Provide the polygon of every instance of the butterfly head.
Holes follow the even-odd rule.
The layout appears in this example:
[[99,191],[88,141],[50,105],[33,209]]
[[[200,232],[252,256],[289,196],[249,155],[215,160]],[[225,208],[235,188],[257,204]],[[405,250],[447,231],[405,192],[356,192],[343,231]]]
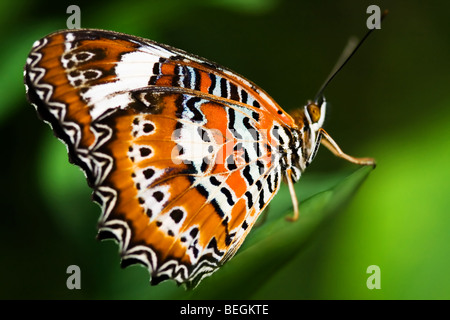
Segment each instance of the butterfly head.
[[[314,101],[310,101],[302,108],[298,109],[291,114],[297,126],[296,131],[298,136],[302,143],[297,146],[293,161],[295,169],[293,169],[293,180],[295,181],[300,178],[300,173],[305,170],[307,166],[311,163],[317,153],[321,138],[319,132],[323,125],[326,112],[326,101],[324,97],[320,97]],[[300,172],[297,172],[297,168]]]
[[313,132],[317,132],[323,125],[325,117],[326,111],[326,100],[322,95],[320,98],[313,102],[310,101],[304,108],[305,117],[310,127]]
[[320,96],[315,102],[309,102],[304,108],[304,113],[306,122],[303,127],[303,136],[305,143],[306,152],[305,163],[305,168],[311,163],[315,156],[318,150],[320,143],[321,137],[318,133],[322,127],[325,119],[326,109],[326,101],[324,97]]

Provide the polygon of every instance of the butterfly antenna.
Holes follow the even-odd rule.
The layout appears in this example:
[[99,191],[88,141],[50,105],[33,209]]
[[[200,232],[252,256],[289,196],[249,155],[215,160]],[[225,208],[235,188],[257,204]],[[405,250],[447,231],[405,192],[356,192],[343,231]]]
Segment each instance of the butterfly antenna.
[[322,96],[325,89],[328,85],[356,52],[361,46],[368,37],[378,26],[388,13],[388,10],[385,10],[382,15],[378,24],[373,28],[368,31],[362,39],[358,43],[356,37],[351,37],[348,42],[340,57],[327,78],[316,95],[314,101],[317,102]]

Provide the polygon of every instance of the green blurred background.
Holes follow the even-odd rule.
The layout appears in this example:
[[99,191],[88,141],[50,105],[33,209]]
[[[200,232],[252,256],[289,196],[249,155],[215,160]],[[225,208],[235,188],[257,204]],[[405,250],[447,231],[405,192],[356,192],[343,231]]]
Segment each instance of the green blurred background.
[[[52,4],[18,0],[0,2],[0,33],[2,41],[0,53],[0,132],[2,151],[1,158],[0,299],[121,299],[244,298],[271,299],[450,299],[450,141],[450,25],[449,21],[450,3],[445,1],[429,1],[419,4],[403,1],[284,1],[280,0],[158,1],[81,1],[74,3],[56,1]],[[312,98],[330,71],[350,36],[361,37],[366,31],[367,7],[373,3],[391,11],[389,16],[327,89],[325,95],[330,103],[325,128],[347,153],[357,156],[371,156],[377,159],[377,167],[348,201],[309,234],[299,250],[288,262],[277,265],[274,256],[265,256],[266,266],[275,263],[268,276],[253,289],[239,295],[239,287],[225,288],[215,284],[215,277],[225,279],[236,276],[226,270],[236,270],[242,252],[199,287],[198,291],[188,292],[170,282],[154,287],[148,285],[149,275],[141,266],[120,270],[117,246],[112,242],[95,241],[96,223],[101,210],[89,200],[91,193],[80,170],[68,163],[64,145],[55,139],[49,127],[38,119],[32,106],[27,103],[23,83],[23,67],[32,43],[46,34],[66,27],[66,9],[71,3],[81,7],[81,26],[119,31],[156,40],[208,58],[234,70],[260,85],[286,110],[293,110]],[[302,200],[356,170],[355,166],[334,157],[323,147],[297,187]],[[66,268],[73,263],[81,268],[82,290],[68,290]],[[381,289],[369,290],[366,285],[368,265],[379,265],[381,272]],[[283,187],[269,213],[289,214],[289,207],[283,209],[276,203],[289,203],[289,196]],[[245,279],[240,286],[248,287]]]

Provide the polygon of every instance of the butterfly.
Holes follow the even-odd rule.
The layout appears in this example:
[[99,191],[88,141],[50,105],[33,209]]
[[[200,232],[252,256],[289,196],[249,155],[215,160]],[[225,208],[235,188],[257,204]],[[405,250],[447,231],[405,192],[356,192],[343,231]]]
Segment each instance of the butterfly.
[[50,125],[55,135],[66,144],[70,161],[82,169],[93,192],[93,200],[100,205],[102,211],[98,226],[98,239],[114,239],[118,242],[123,267],[138,263],[148,268],[153,285],[169,279],[190,288],[194,287],[234,256],[262,212],[278,191],[283,180],[287,183],[293,200],[294,215],[289,220],[296,220],[299,215],[298,203],[293,186],[313,159],[321,143],[337,156],[361,165],[374,165],[372,158],[355,158],[345,154],[323,128],[327,102],[322,95],[290,114],[286,113],[268,94],[252,82],[232,71],[206,59],[154,41],[115,32],[91,29],[57,31],[35,42],[27,59],[24,75],[28,99],[35,107],[41,119]]

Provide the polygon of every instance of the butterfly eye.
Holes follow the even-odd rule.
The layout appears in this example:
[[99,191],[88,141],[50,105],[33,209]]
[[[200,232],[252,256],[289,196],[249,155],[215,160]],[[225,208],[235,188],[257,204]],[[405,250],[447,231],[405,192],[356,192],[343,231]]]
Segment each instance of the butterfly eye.
[[309,115],[311,120],[315,123],[319,121],[321,114],[319,107],[315,104],[314,103],[310,103],[307,107],[307,111]]

